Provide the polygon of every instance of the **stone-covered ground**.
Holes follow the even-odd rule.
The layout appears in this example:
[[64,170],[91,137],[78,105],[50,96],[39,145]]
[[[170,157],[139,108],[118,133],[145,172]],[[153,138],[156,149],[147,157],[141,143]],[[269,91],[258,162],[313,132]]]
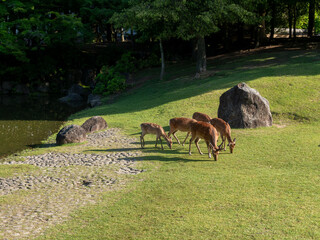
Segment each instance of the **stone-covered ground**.
[[144,171],[136,168],[136,159],[141,153],[136,139],[127,137],[121,134],[119,129],[112,128],[107,130],[94,133],[88,135],[86,143],[81,145],[69,146],[67,152],[50,152],[39,155],[33,155],[24,157],[23,161],[13,161],[8,159],[1,164],[28,164],[36,166],[40,169],[24,175],[17,175],[6,178],[0,178],[0,197],[4,196],[5,201],[0,203],[0,238],[5,239],[31,239],[38,236],[51,226],[62,222],[67,219],[70,213],[76,209],[87,204],[94,203],[99,200],[99,196],[104,192],[117,190],[126,185],[129,180],[128,175],[135,175]]

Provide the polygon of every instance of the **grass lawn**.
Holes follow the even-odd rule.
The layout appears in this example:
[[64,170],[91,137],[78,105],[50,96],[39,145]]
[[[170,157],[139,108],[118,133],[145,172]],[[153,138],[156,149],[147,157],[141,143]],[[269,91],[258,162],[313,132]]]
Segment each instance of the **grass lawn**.
[[[79,112],[69,120],[76,124],[81,124],[89,117],[96,115],[104,116],[110,127],[121,127],[126,134],[139,138],[141,122],[152,122],[160,124],[168,131],[168,120],[174,117],[191,117],[194,111],[204,112],[213,117],[217,115],[220,95],[238,83],[245,82],[269,100],[274,119],[274,126],[266,128],[248,129],[232,129],[232,137],[238,139],[233,155],[227,151],[220,154],[217,162],[208,158],[207,154],[199,155],[194,144],[192,146],[192,155],[188,156],[188,144],[180,147],[175,141],[171,151],[166,145],[164,150],[154,148],[155,136],[147,135],[144,156],[139,158],[141,168],[148,170],[136,176],[136,180],[121,191],[104,194],[103,200],[97,204],[88,206],[74,213],[71,219],[61,225],[51,228],[41,239],[320,239],[320,68],[320,51],[268,51],[242,56],[235,56],[231,58],[215,58],[208,61],[208,77],[192,79],[193,65],[179,65],[169,66],[167,80],[162,82],[155,78],[148,81],[140,88],[132,90],[117,99],[114,103]],[[206,153],[205,143],[201,140],[200,147]],[[177,133],[182,141],[186,133]]]

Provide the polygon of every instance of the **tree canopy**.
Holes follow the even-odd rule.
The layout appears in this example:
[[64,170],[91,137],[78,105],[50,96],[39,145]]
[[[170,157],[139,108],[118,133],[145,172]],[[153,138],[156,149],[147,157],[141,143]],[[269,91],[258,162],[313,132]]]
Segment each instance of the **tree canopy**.
[[[4,78],[8,74],[14,77],[18,76],[38,79],[44,75],[51,75],[61,68],[66,68],[78,60],[74,55],[81,45],[122,41],[118,36],[131,29],[132,34],[131,39],[139,42],[159,42],[161,57],[164,63],[165,46],[161,42],[179,39],[186,41],[190,41],[194,43],[193,51],[197,53],[197,67],[196,72],[200,73],[206,69],[206,49],[210,38],[210,45],[217,44],[222,44],[226,50],[233,46],[236,40],[238,45],[246,44],[252,46],[257,46],[275,38],[276,30],[283,28],[289,29],[289,38],[297,38],[296,28],[306,29],[310,38],[320,32],[319,1],[311,0],[242,0],[141,0],[73,0],[69,1],[59,0],[2,0],[0,7],[0,77]],[[133,31],[136,37],[132,39]]]

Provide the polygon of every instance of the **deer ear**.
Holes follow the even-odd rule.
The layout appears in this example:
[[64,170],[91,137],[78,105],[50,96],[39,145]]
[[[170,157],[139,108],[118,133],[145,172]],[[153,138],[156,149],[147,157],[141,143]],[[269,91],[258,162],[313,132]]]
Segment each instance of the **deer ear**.
[[233,142],[235,143],[236,142],[236,138],[234,138]]

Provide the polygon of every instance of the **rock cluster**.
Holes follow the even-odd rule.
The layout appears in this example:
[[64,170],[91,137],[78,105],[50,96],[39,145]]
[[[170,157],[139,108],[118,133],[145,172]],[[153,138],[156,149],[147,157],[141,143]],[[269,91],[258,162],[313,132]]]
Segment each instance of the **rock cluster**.
[[81,126],[86,132],[86,133],[90,133],[101,130],[105,129],[108,126],[106,121],[100,116],[94,116],[84,122]]
[[59,145],[60,145],[68,143],[80,143],[85,141],[86,139],[86,131],[81,127],[77,125],[68,125],[60,130],[57,135],[56,139],[56,143]]
[[254,128],[264,126],[272,126],[272,116],[271,114],[268,100],[261,96],[257,90],[250,88],[246,83],[240,83],[226,92],[221,95],[220,99],[220,103],[218,111],[218,117],[224,120],[229,123],[232,128]]
[[108,127],[107,123],[102,117],[98,116],[94,116],[85,121],[81,126],[75,125],[69,125],[61,129],[57,135],[56,140],[56,144],[60,145],[68,143],[79,143],[84,142],[87,138],[86,134],[92,133],[96,131],[99,131],[104,129]]

